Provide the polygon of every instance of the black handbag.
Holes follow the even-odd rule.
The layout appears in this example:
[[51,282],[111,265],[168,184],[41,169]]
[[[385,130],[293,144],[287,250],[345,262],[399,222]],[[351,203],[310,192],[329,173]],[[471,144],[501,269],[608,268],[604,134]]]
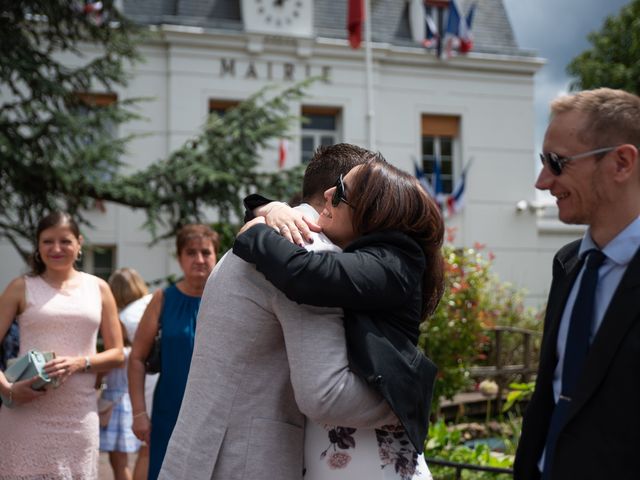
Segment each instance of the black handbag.
[[157,334],[155,335],[153,344],[151,350],[149,354],[145,360],[145,371],[148,373],[159,373],[161,369],[161,348],[162,326],[159,319],[159,324]]

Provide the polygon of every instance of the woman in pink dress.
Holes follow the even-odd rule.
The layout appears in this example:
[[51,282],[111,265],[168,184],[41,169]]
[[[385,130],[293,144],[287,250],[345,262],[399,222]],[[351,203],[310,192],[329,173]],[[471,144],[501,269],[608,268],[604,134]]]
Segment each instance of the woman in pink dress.
[[[13,319],[17,318],[20,329],[20,356],[30,350],[51,351],[57,356],[45,365],[46,374],[60,382],[58,387],[36,392],[31,388],[34,378],[11,383],[0,371],[0,392],[14,403],[12,408],[0,407],[0,480],[97,479],[99,432],[94,374],[122,366],[124,361],[122,339],[115,301],[106,282],[94,276],[76,270],[74,265],[81,254],[83,239],[74,220],[67,213],[53,212],[40,221],[36,233],[37,247],[33,257],[33,270],[31,274],[12,280],[0,298],[0,338],[4,337]],[[99,330],[104,342],[104,351],[96,354],[96,342]]]

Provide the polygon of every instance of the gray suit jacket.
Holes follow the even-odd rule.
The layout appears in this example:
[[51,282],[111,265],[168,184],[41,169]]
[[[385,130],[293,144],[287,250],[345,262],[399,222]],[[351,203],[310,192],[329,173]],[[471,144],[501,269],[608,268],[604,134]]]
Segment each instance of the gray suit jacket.
[[304,415],[319,423],[359,427],[373,427],[397,422],[387,403],[349,370],[341,309],[299,305],[289,300],[249,264],[229,252],[221,260],[207,282],[198,316],[194,351],[188,380],[179,417],[170,441],[159,478],[166,480],[244,479],[301,480],[303,469]]

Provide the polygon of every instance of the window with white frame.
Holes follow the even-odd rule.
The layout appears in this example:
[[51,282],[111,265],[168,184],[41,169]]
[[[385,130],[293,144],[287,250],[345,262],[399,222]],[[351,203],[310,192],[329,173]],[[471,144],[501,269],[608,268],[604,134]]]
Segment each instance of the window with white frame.
[[317,147],[332,145],[341,142],[341,117],[339,108],[329,107],[302,106],[302,116],[306,119],[301,126],[301,162],[305,164],[310,161]]
[[440,185],[438,193],[450,194],[455,186],[455,169],[458,146],[459,126],[459,116],[429,115],[424,114],[422,118],[422,167],[426,178],[437,192],[438,188],[437,182],[438,172]]
[[104,279],[107,280],[115,269],[116,257],[116,247],[113,245],[85,245],[82,250],[83,254],[79,262],[80,264],[80,270],[87,272]]

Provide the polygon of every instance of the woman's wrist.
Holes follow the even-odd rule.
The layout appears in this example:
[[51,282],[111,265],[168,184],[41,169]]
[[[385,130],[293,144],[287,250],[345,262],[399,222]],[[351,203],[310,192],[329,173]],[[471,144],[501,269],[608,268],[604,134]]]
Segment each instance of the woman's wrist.
[[84,372],[88,372],[91,370],[92,364],[89,356],[85,356],[82,360],[82,371]]
[[141,411],[132,415],[132,418],[135,419],[142,416],[147,416],[147,412],[145,411]]
[[5,384],[5,382],[0,383],[0,392],[2,396],[8,399],[9,404],[13,403],[13,391],[14,383],[8,382],[8,380]]

